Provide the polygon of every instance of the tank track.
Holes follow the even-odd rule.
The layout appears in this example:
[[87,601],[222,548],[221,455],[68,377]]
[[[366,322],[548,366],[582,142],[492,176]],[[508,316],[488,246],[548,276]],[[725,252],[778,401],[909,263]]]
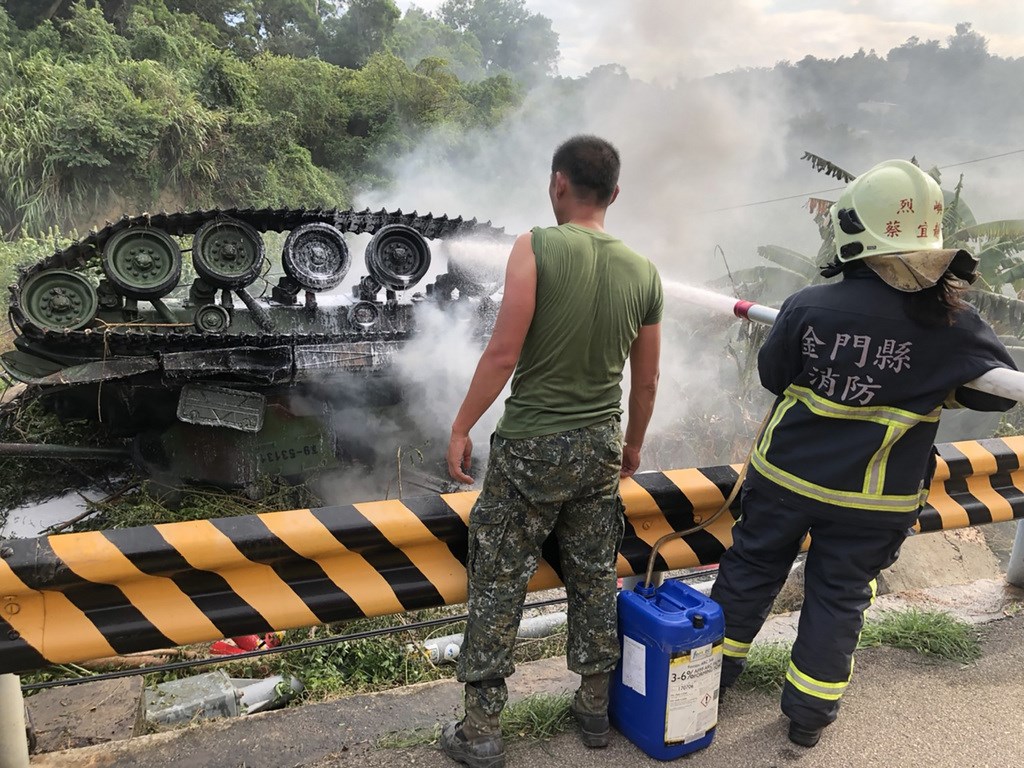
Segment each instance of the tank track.
[[[307,223],[320,222],[331,224],[343,233],[374,235],[385,226],[399,224],[412,228],[428,240],[481,235],[499,240],[509,240],[510,236],[489,222],[394,211],[299,209],[237,209],[233,208],[126,216],[90,233],[80,240],[21,271],[18,281],[10,287],[9,318],[12,327],[23,336],[23,340],[52,349],[73,351],[79,354],[101,350],[105,354],[125,355],[151,353],[155,341],[162,351],[183,351],[241,346],[260,348],[366,340],[366,336],[353,333],[331,334],[313,334],[274,332],[247,334],[204,334],[195,329],[153,330],[122,328],[113,333],[103,328],[68,329],[56,330],[35,325],[21,305],[21,291],[28,280],[37,273],[50,269],[79,270],[101,253],[106,243],[119,232],[137,226],[151,227],[177,237],[192,235],[205,223],[222,218],[230,218],[246,223],[261,233],[270,232],[281,233]],[[387,335],[377,334],[374,339],[387,340]]]

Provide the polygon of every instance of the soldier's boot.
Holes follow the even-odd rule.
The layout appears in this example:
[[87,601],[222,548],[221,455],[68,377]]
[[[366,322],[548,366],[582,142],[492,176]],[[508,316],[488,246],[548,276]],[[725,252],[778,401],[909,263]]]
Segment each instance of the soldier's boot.
[[577,691],[571,704],[570,709],[577,723],[581,740],[585,746],[592,748],[602,748],[608,746],[610,735],[610,726],[608,713],[609,699],[610,673],[581,676],[581,686]]
[[488,707],[481,694],[479,686],[467,684],[465,690],[465,716],[462,720],[448,723],[442,730],[440,742],[443,752],[454,760],[473,768],[505,768],[505,752],[500,729],[500,708],[495,712],[489,712],[494,706]]

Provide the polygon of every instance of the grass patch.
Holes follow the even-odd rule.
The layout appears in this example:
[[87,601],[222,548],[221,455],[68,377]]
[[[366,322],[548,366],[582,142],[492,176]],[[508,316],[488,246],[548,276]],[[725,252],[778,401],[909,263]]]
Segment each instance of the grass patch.
[[[506,743],[521,740],[546,740],[573,728],[573,721],[569,708],[573,693],[556,694],[535,694],[514,702],[505,707],[501,715],[502,738]],[[392,732],[381,737],[377,742],[377,747],[401,749],[422,746],[436,745],[440,739],[441,724],[432,727]]]
[[199,486],[167,487],[150,481],[138,480],[136,489],[108,502],[90,502],[87,506],[96,513],[75,525],[75,531],[116,529],[165,523],[248,515],[291,509],[299,509],[322,506],[322,500],[305,484],[291,484],[263,476],[258,479],[256,498],[252,499],[240,493]]
[[[259,478],[254,499],[240,493],[196,486],[170,487],[140,478],[124,459],[106,460],[81,460],[38,458],[14,458],[0,456],[0,525],[12,508],[86,488],[98,488],[109,493],[105,500],[85,503],[91,514],[67,530],[74,531],[115,529],[171,522],[255,514],[263,512],[323,506],[323,501],[312,489],[312,484],[292,484],[266,477]],[[59,444],[89,447],[121,446],[125,442],[111,436],[104,425],[85,421],[62,422],[45,408],[39,399],[23,398],[0,409],[0,442]]]
[[784,643],[765,643],[754,646],[751,650],[747,660],[747,664],[736,683],[737,689],[772,693],[781,691],[789,662],[791,645]]
[[[306,684],[305,701],[330,699],[342,695],[382,691],[422,682],[455,678],[455,665],[451,663],[435,663],[417,650],[426,639],[463,632],[464,625],[461,621],[417,630],[413,629],[366,639],[284,653],[270,674],[293,674]],[[465,609],[463,605],[415,611],[405,614],[358,620],[332,626],[290,631],[284,636],[286,644],[331,634],[348,634],[458,615]],[[517,641],[514,655],[515,663],[520,664],[545,658],[564,655],[566,635],[564,627],[550,637]]]
[[[914,651],[928,657],[937,658],[959,663],[968,663],[981,657],[980,636],[974,627],[944,612],[911,610],[893,611],[865,623],[858,648],[865,648],[885,646]],[[744,671],[735,684],[738,689],[774,693],[782,689],[790,658],[791,644],[779,643],[768,643],[755,646],[751,651]]]
[[535,694],[510,704],[506,707],[501,716],[502,735],[507,742],[522,739],[537,740],[548,739],[572,727],[573,722],[569,707],[573,694],[564,693],[560,694]]
[[391,749],[407,749],[422,746],[433,746],[439,743],[442,725],[439,723],[430,728],[420,728],[401,731],[390,732],[379,738],[376,743],[376,748]]
[[864,648],[884,645],[914,651],[923,655],[966,664],[981,657],[981,646],[978,633],[973,626],[942,612],[912,610],[885,613],[881,618],[866,623],[861,638],[859,647]]

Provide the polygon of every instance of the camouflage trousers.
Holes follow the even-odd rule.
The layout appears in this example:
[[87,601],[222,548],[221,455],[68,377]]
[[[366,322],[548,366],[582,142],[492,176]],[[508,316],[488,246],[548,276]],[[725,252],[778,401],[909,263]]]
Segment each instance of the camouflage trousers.
[[467,565],[469,585],[469,616],[458,662],[458,680],[469,683],[483,682],[479,702],[490,715],[500,710],[508,696],[502,680],[514,672],[513,651],[529,581],[540,563],[542,545],[553,531],[560,548],[560,564],[568,598],[568,667],[582,676],[613,671],[619,656],[616,610],[616,559],[623,533],[624,510],[619,493],[622,435],[617,418],[594,426],[533,438],[509,440],[494,435],[481,495],[470,513]]

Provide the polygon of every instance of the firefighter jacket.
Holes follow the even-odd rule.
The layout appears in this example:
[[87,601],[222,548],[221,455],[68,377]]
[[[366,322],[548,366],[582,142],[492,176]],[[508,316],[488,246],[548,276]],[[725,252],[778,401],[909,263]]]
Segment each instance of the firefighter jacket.
[[911,526],[926,498],[934,468],[934,441],[943,405],[981,410],[1008,410],[1015,402],[961,387],[995,367],[1015,368],[1013,359],[988,325],[972,307],[961,310],[952,326],[935,327],[914,321],[907,313],[908,295],[890,287],[863,265],[851,265],[840,282],[805,288],[787,299],[757,358],[762,385],[778,397],[751,456],[750,482],[780,501],[800,509],[874,527],[899,528]]

